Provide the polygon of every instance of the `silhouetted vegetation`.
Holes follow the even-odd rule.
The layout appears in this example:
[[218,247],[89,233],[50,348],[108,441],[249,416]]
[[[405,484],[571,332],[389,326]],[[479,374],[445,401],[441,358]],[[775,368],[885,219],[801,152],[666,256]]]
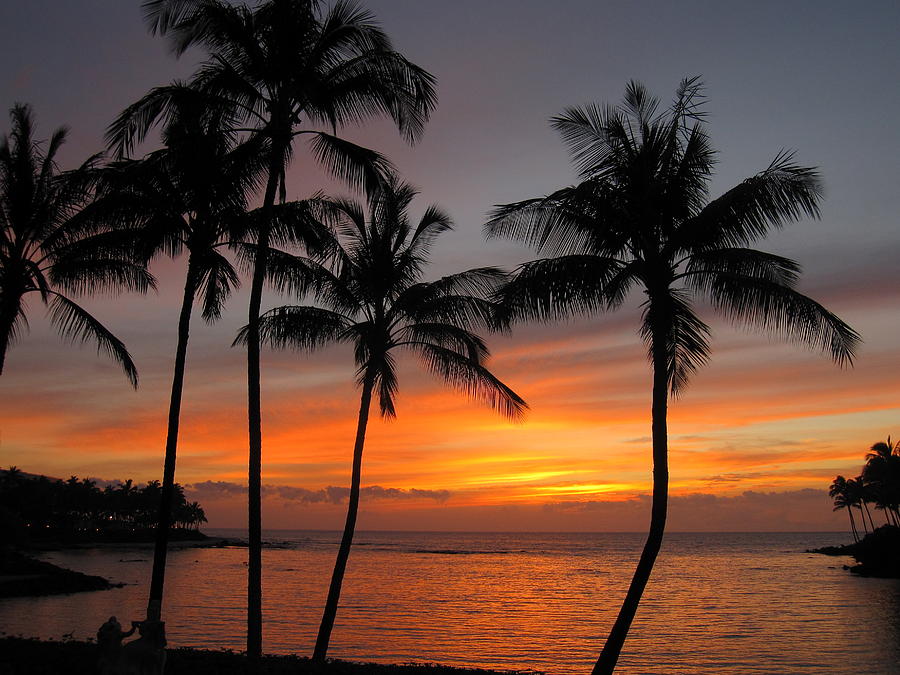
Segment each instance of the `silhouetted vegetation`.
[[[131,480],[101,488],[92,480],[73,476],[64,481],[24,474],[15,467],[0,471],[0,508],[5,531],[13,542],[24,543],[49,539],[67,542],[110,541],[149,541],[156,524],[161,490],[160,481],[151,481],[141,487],[135,486]],[[181,487],[176,484],[172,500],[173,526],[193,538],[202,537],[197,530],[207,520],[200,503],[187,501]]]
[[50,319],[62,337],[74,341],[94,341],[99,349],[118,362],[133,385],[137,386],[137,370],[124,344],[94,317],[69,296],[124,289],[145,292],[155,284],[143,266],[128,258],[121,233],[98,231],[93,224],[76,217],[80,210],[92,198],[91,170],[100,157],[92,157],[76,170],[61,173],[56,164],[56,155],[69,133],[65,128],[57,129],[46,144],[36,139],[32,109],[26,105],[15,105],[10,111],[12,130],[0,138],[0,294],[0,374],[9,348],[27,331],[27,298],[36,297],[48,308]]
[[[834,479],[829,489],[829,494],[834,500],[834,510],[847,509],[854,544],[842,547],[829,547],[815,551],[831,555],[853,555],[861,565],[851,571],[866,575],[900,577],[900,482],[900,442],[893,443],[889,436],[886,441],[874,443],[866,455],[861,474],[856,479],[847,479],[840,475]],[[887,522],[877,528],[868,505],[873,504],[875,512],[881,511]],[[865,535],[860,538],[853,509],[858,511]]]
[[683,80],[670,107],[663,109],[640,83],[629,83],[623,103],[615,107],[592,105],[569,109],[551,121],[568,145],[582,182],[542,197],[498,207],[486,227],[488,235],[522,241],[548,257],[523,264],[499,295],[509,320],[555,320],[573,315],[592,315],[619,308],[634,288],[645,293],[640,330],[653,371],[652,404],[653,492],[650,531],[623,605],[594,669],[595,675],[613,672],[662,542],[667,512],[668,476],[667,399],[682,393],[693,373],[708,361],[710,329],[693,308],[694,299],[706,300],[725,317],[828,352],[837,363],[850,363],[860,336],[845,323],[796,289],[801,268],[795,261],[749,248],[769,231],[805,216],[817,217],[820,189],[817,171],[794,163],[792,155],[780,152],[768,167],[710,202],[708,192],[716,157],[704,127],[701,82],[696,78]]
[[[797,289],[801,267],[792,260],[750,248],[771,230],[818,213],[821,192],[817,171],[780,152],[768,167],[715,199],[708,198],[716,156],[705,130],[701,82],[683,80],[671,105],[664,109],[639,83],[630,83],[620,106],[571,108],[553,120],[577,166],[579,183],[546,196],[497,207],[486,227],[488,235],[522,241],[546,257],[521,265],[511,278],[493,267],[471,270],[430,282],[420,280],[433,238],[450,228],[450,218],[433,206],[414,227],[405,212],[416,192],[397,178],[387,157],[338,136],[345,126],[387,116],[408,143],[419,140],[436,102],[434,77],[399,54],[369,12],[351,2],[321,3],[317,0],[261,0],[252,6],[221,0],[143,0],[149,30],[166,37],[177,54],[203,49],[202,63],[189,81],[155,88],[119,114],[107,131],[114,162],[95,155],[75,171],[59,172],[54,159],[67,133],[61,128],[45,143],[36,140],[30,107],[13,106],[11,132],[0,141],[0,374],[10,345],[23,334],[28,294],[41,299],[62,336],[93,343],[119,363],[135,387],[138,373],[124,344],[69,296],[112,290],[146,291],[155,284],[146,267],[158,256],[188,254],[178,326],[162,479],[137,488],[131,480],[101,488],[89,479],[52,480],[11,469],[0,473],[0,520],[9,541],[136,541],[157,533],[147,619],[160,620],[167,544],[173,536],[194,536],[206,516],[174,480],[191,314],[197,301],[207,322],[218,318],[242,271],[250,280],[248,321],[238,340],[247,347],[248,425],[248,582],[247,654],[251,663],[262,658],[261,442],[260,343],[309,351],[337,341],[353,345],[361,394],[347,517],[313,657],[325,660],[357,519],[364,441],[373,396],[384,418],[395,415],[395,350],[413,351],[429,371],[513,418],[525,410],[525,402],[486,368],[487,346],[475,331],[619,309],[632,289],[645,293],[640,329],[651,366],[653,497],[650,531],[621,609],[595,668],[596,675],[613,672],[663,541],[668,501],[667,405],[710,358],[710,329],[693,308],[695,300],[706,302],[725,317],[825,351],[839,364],[850,363],[860,337],[848,325]],[[900,442],[874,444],[859,477],[832,482],[835,509],[847,508],[857,558],[871,574],[896,569],[900,510]],[[94,672],[93,646],[7,641],[0,660],[15,664],[12,672]],[[367,205],[317,196],[289,203],[286,174],[301,134],[318,165],[367,197]],[[166,672],[246,672],[248,657],[227,653],[172,650]],[[294,657],[267,657],[256,672],[417,672],[423,669],[314,663]],[[292,306],[261,312],[265,283],[278,291],[315,299],[317,306]],[[139,159],[130,156],[155,128],[163,146]],[[877,529],[869,505],[889,523]]]
[[[449,216],[435,206],[430,206],[415,227],[406,212],[417,192],[392,176],[370,196],[368,208],[350,201],[334,201],[332,218],[340,234],[329,267],[310,264],[311,285],[321,306],[286,306],[272,310],[261,317],[260,338],[275,346],[311,351],[333,343],[344,342],[353,345],[361,398],[353,457],[348,512],[313,656],[314,660],[325,660],[338,606],[344,574],[354,534],[359,501],[363,449],[372,399],[376,395],[382,417],[395,417],[395,398],[398,388],[395,353],[408,352],[418,356],[425,368],[452,386],[486,402],[507,417],[519,418],[527,406],[524,401],[486,368],[487,346],[473,330],[494,327],[495,306],[485,298],[504,280],[504,274],[496,268],[479,268],[451,275],[429,283],[421,280],[435,238],[453,227]],[[249,330],[243,329],[240,339],[245,340]]]
[[[194,45],[207,50],[209,57],[197,71],[192,84],[241,112],[243,127],[264,141],[265,191],[255,238],[246,336],[248,384],[249,475],[248,654],[258,658],[262,649],[261,552],[261,462],[262,452],[259,323],[263,285],[269,269],[270,245],[276,241],[274,208],[277,200],[285,201],[285,174],[293,153],[295,137],[304,134],[317,161],[332,174],[358,187],[375,185],[388,162],[377,153],[339,138],[335,133],[344,126],[377,117],[389,116],[410,143],[419,138],[436,100],[433,77],[392,49],[388,36],[377,26],[371,13],[354,4],[339,2],[327,8],[316,0],[267,0],[251,7],[223,1],[145,0],[143,5],[151,30],[168,36],[178,55]],[[118,118],[110,132],[120,148],[128,148],[135,137],[141,138],[160,108],[158,101],[152,101],[132,115]]]

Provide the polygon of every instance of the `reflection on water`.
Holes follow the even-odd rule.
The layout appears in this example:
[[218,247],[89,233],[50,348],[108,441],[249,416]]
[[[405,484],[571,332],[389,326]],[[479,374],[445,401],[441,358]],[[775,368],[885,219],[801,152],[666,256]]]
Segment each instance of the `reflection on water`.
[[[349,566],[329,655],[339,658],[393,662],[436,662],[508,669],[534,669],[561,674],[588,673],[618,609],[643,540],[640,534],[508,534],[360,533]],[[624,673],[786,673],[900,673],[900,581],[856,578],[839,568],[846,560],[802,553],[807,548],[842,542],[841,534],[669,534],[616,671]],[[55,552],[43,556],[52,562],[128,584],[123,588],[105,592],[0,601],[0,632],[45,637],[90,637],[111,613],[126,621],[142,616],[152,553],[133,548]],[[246,551],[242,549],[184,549],[171,552],[165,612],[169,642],[174,646],[242,649],[244,640]],[[264,647],[270,653],[311,654],[338,537],[337,533],[271,532],[269,539],[288,545],[264,550]]]

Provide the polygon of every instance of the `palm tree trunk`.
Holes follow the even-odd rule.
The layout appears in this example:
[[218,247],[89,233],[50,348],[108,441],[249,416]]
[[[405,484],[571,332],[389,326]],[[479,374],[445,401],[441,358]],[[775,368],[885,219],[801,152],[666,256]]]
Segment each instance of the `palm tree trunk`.
[[342,584],[355,530],[359,502],[362,455],[374,381],[372,374],[367,373],[363,383],[357,430],[354,448],[351,484],[346,521],[317,638],[313,656],[314,661],[325,661],[334,624],[340,596]]
[[653,451],[653,485],[651,519],[649,533],[625,599],[593,671],[593,675],[610,675],[614,671],[623,646],[662,543],[667,513],[668,470],[667,451],[667,412],[668,382],[665,332],[658,326],[653,326],[653,345],[652,441]]
[[864,530],[864,534],[866,535],[869,533],[868,524],[867,526],[865,515],[860,505],[858,508],[860,508],[860,515]]
[[858,543],[859,539],[852,512],[851,508],[848,504],[847,509],[851,525],[851,532],[854,538],[854,541]]
[[257,660],[262,656],[262,554],[261,529],[261,464],[262,448],[259,323],[263,285],[267,264],[272,211],[281,169],[277,163],[278,152],[272,152],[263,206],[262,223],[258,234],[249,303],[247,333],[248,411],[248,430],[249,442],[248,465],[248,583],[247,654],[250,659]]
[[871,528],[874,533],[876,528],[872,519],[870,510],[868,509],[867,502],[863,499],[862,504],[865,510],[865,512],[868,517]]
[[177,446],[188,340],[193,303],[198,285],[196,267],[189,257],[187,274],[179,320],[176,353],[170,400],[163,478],[157,522],[150,590],[146,617],[148,621],[160,621],[161,613],[169,531],[171,523]]

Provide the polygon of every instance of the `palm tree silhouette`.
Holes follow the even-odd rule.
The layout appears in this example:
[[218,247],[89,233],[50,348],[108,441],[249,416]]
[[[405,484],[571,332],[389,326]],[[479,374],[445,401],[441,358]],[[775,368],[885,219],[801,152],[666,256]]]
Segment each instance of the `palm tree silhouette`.
[[[258,249],[244,240],[254,239],[262,215],[259,209],[247,211],[249,201],[261,182],[265,168],[263,147],[267,140],[257,135],[241,143],[232,108],[196,88],[177,83],[151,92],[148,96],[164,103],[154,120],[165,120],[162,136],[165,147],[138,161],[123,160],[105,172],[104,195],[94,206],[100,217],[140,224],[143,253],[148,259],[160,253],[176,256],[186,250],[188,254],[187,271],[178,326],[178,338],[169,410],[164,471],[147,618],[155,621],[160,618],[168,534],[171,523],[178,432],[192,307],[198,296],[202,297],[202,316],[208,323],[217,320],[229,295],[239,281],[236,270],[219,249],[231,247],[245,264],[252,267]],[[272,208],[271,242],[290,246],[321,247],[331,236],[314,215],[316,200],[283,203]],[[267,279],[281,289],[302,285],[303,268],[298,268],[290,255],[276,249],[270,252]],[[145,106],[145,98],[124,111],[120,118],[130,118]]]
[[851,487],[848,485],[849,481],[839,474],[833,481],[829,489],[829,496],[833,498],[834,502],[834,512],[843,508],[847,509],[850,522],[851,530],[855,542],[859,542],[859,536],[852,510],[852,507],[856,505],[856,497],[851,495]]
[[[377,395],[382,417],[395,417],[395,397],[398,389],[395,354],[401,350],[417,354],[426,369],[458,389],[486,402],[509,418],[519,418],[527,407],[524,401],[486,368],[487,347],[473,329],[492,325],[493,306],[484,298],[504,276],[495,268],[474,269],[429,282],[420,281],[434,238],[452,227],[449,217],[434,205],[428,208],[416,226],[410,222],[406,210],[417,192],[392,176],[369,200],[367,221],[364,206],[344,199],[334,202],[334,215],[341,238],[336,251],[334,272],[321,266],[312,284],[323,307],[287,306],[268,311],[261,319],[261,338],[270,345],[310,351],[338,341],[353,344],[361,399],[354,448],[350,494],[346,522],[312,659],[322,662],[326,657],[358,513],[363,448],[372,397]],[[246,328],[238,339],[246,340]]]
[[889,435],[888,440],[873,444],[867,454],[862,476],[863,482],[870,490],[875,499],[876,508],[884,510],[888,523],[900,527],[900,441],[893,443]]
[[780,153],[767,168],[710,202],[707,195],[715,157],[703,125],[701,82],[695,78],[682,81],[672,106],[660,112],[659,103],[640,83],[630,82],[621,106],[602,108],[596,105],[569,109],[551,121],[571,150],[582,182],[544,197],[497,207],[486,226],[487,235],[520,240],[550,257],[523,264],[500,296],[509,318],[549,320],[576,314],[592,314],[619,308],[632,288],[641,288],[646,296],[640,330],[653,370],[652,417],[653,492],[650,531],[622,608],[595,667],[594,674],[612,673],[663,539],[667,508],[667,398],[681,393],[693,373],[709,359],[709,329],[693,309],[692,297],[705,298],[725,316],[828,351],[838,363],[849,363],[860,336],[838,318],[795,290],[800,266],[792,260],[748,248],[771,229],[804,216],[817,216],[820,193],[817,172],[794,164],[791,154]]
[[57,128],[46,145],[35,139],[31,107],[17,104],[10,111],[11,133],[0,138],[0,334],[0,374],[3,368],[7,351],[27,327],[25,297],[35,293],[48,308],[50,319],[62,337],[75,341],[95,341],[98,349],[119,363],[132,385],[137,387],[137,370],[124,344],[94,317],[68,296],[124,289],[145,292],[155,284],[144,267],[130,258],[120,233],[99,231],[76,215],[91,197],[91,173],[98,156],[91,158],[75,171],[59,172],[55,157],[67,136],[66,128]]
[[[91,206],[94,217],[139,228],[140,247],[148,260],[162,253],[175,257],[187,251],[187,269],[177,330],[177,342],[169,406],[164,468],[147,613],[147,620],[160,620],[168,539],[172,519],[178,434],[192,309],[198,294],[202,299],[202,316],[208,323],[219,319],[224,303],[239,279],[236,271],[219,249],[243,238],[248,200],[259,183],[262,172],[259,142],[239,143],[232,110],[199,91],[178,83],[151,92],[150,96],[166,103],[153,121],[164,120],[162,139],[164,147],[139,160],[122,160],[102,172],[101,197]],[[129,118],[146,105],[143,99],[123,111],[119,118]]]
[[[267,178],[250,292],[247,329],[249,468],[248,654],[255,659],[261,654],[261,456],[262,450],[260,398],[259,327],[263,282],[268,261],[271,214],[278,192],[283,202],[286,194],[285,176],[296,135],[308,135],[315,158],[332,173],[355,184],[373,186],[388,163],[378,154],[315,128],[323,126],[333,130],[377,116],[388,115],[410,143],[418,139],[435,104],[434,78],[393,50],[387,35],[376,25],[373,15],[349,2],[339,1],[325,10],[319,0],[266,0],[253,9],[219,0],[145,0],[143,6],[152,31],[171,35],[174,50],[180,54],[194,44],[206,47],[212,56],[196,74],[196,82],[206,90],[234,102],[244,112],[247,129],[268,139]],[[144,116],[124,120],[117,136],[126,140],[144,132]]]

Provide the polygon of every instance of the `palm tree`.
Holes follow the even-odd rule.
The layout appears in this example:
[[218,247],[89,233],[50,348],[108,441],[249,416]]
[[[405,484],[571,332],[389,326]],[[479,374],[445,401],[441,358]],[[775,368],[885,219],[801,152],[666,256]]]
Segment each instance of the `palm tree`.
[[[435,104],[434,78],[393,50],[387,35],[376,25],[373,15],[350,2],[339,0],[326,10],[320,0],[266,0],[252,9],[220,0],[145,0],[143,6],[152,31],[171,35],[174,50],[180,54],[193,45],[205,46],[213,56],[198,71],[195,81],[206,90],[235,103],[244,112],[247,129],[268,139],[267,178],[250,292],[247,331],[249,474],[248,654],[255,659],[261,654],[261,461],[262,449],[260,397],[259,320],[273,209],[278,192],[283,202],[286,192],[285,177],[296,135],[308,135],[315,158],[335,175],[371,187],[387,163],[381,156],[314,127],[336,129],[380,115],[389,115],[409,142],[418,139]],[[160,108],[160,102],[150,97],[145,106],[130,116],[118,119],[115,135],[122,149],[146,131],[146,120]]]
[[834,511],[846,508],[850,519],[851,531],[855,542],[859,541],[858,533],[852,511],[852,508],[855,504],[855,500],[850,494],[849,481],[839,474],[832,483],[829,489],[829,496],[833,498],[834,502]]
[[866,522],[866,515],[869,515],[869,522],[872,526],[874,532],[874,525],[871,521],[871,517],[866,502],[869,492],[863,481],[861,476],[858,477],[851,479],[847,479],[846,484],[847,494],[848,498],[856,508],[860,509],[860,515],[863,525],[864,533],[868,534],[869,528]]
[[94,203],[90,216],[138,227],[141,248],[148,259],[162,253],[176,256],[187,250],[187,271],[177,329],[178,334],[169,407],[164,468],[147,613],[147,620],[160,621],[169,531],[171,527],[179,424],[192,309],[198,294],[202,299],[202,317],[209,323],[219,318],[224,303],[238,279],[235,269],[219,250],[241,236],[240,229],[245,223],[248,200],[257,186],[261,172],[258,143],[239,143],[231,110],[194,89],[177,83],[165,88],[169,103],[162,131],[163,147],[140,160],[123,160],[103,171],[102,196]]
[[[346,521],[312,658],[322,662],[326,657],[357,519],[363,449],[372,398],[377,395],[382,417],[395,417],[395,397],[398,389],[395,354],[402,350],[417,354],[427,370],[467,393],[486,402],[509,418],[519,418],[527,406],[523,400],[493,375],[484,365],[489,350],[472,329],[492,324],[492,305],[483,298],[504,275],[494,268],[474,269],[430,282],[420,281],[434,237],[451,228],[450,218],[435,206],[430,206],[415,227],[408,219],[407,209],[416,192],[393,177],[369,199],[368,220],[362,205],[345,200],[334,202],[341,240],[335,255],[335,271],[320,268],[314,284],[323,307],[287,306],[268,311],[261,319],[261,336],[270,345],[311,351],[336,341],[353,344],[361,398],[353,456],[350,494]],[[246,339],[246,328],[239,339]]]
[[873,444],[867,454],[862,476],[863,482],[871,491],[875,498],[876,508],[884,510],[888,523],[900,527],[900,441],[893,443],[889,435],[888,440]]
[[820,190],[816,171],[795,164],[790,154],[782,153],[765,169],[710,202],[708,188],[715,157],[703,125],[701,83],[695,78],[682,81],[672,106],[660,112],[659,102],[639,83],[629,83],[623,104],[616,107],[589,106],[569,109],[551,121],[572,151],[581,182],[544,197],[497,207],[486,226],[487,235],[521,240],[549,257],[522,265],[500,295],[510,319],[550,320],[575,314],[593,314],[619,308],[632,288],[641,288],[645,295],[640,331],[653,371],[652,418],[653,490],[650,531],[622,608],[593,672],[612,673],[663,539],[667,508],[667,398],[681,393],[693,373],[709,359],[709,328],[693,309],[692,298],[702,298],[728,317],[828,351],[838,363],[850,363],[860,336],[838,318],[796,290],[800,267],[795,261],[748,248],[769,230],[806,215],[817,216]]
[[[164,473],[147,618],[159,621],[163,591],[168,534],[171,523],[178,432],[192,307],[199,294],[202,299],[204,319],[209,323],[219,318],[224,304],[238,280],[237,272],[219,250],[226,246],[236,250],[244,261],[253,260],[256,250],[242,240],[253,237],[261,215],[258,210],[247,213],[248,202],[258,186],[265,168],[261,146],[267,142],[259,135],[241,143],[231,108],[197,89],[177,83],[165,88],[167,103],[165,111],[162,137],[165,147],[138,161],[125,160],[112,167],[106,176],[107,192],[97,206],[102,216],[141,223],[144,252],[149,258],[161,252],[175,256],[187,250],[187,272],[178,326],[178,338],[169,410]],[[311,215],[311,204],[291,202],[273,208],[272,239],[276,243],[317,247],[329,235]],[[275,250],[269,264],[268,279],[283,287],[294,282],[287,254]]]
[[121,233],[97,232],[75,216],[90,197],[90,171],[97,158],[91,158],[76,171],[60,172],[55,158],[67,135],[66,128],[57,128],[46,145],[35,139],[32,112],[30,106],[17,104],[10,111],[12,128],[9,136],[0,137],[0,324],[0,374],[3,368],[7,351],[27,327],[26,298],[35,293],[48,308],[50,318],[62,337],[75,341],[95,341],[98,349],[119,363],[132,385],[137,387],[137,371],[128,351],[119,339],[68,295],[124,289],[145,292],[155,284],[146,269],[129,258],[127,250],[121,248]]

